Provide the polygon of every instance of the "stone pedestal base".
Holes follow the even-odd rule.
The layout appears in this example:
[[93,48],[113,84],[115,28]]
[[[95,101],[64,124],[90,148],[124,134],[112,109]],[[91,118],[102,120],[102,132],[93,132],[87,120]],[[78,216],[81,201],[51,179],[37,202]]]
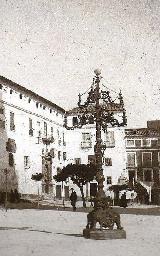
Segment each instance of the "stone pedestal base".
[[117,229],[113,230],[104,230],[102,231],[98,229],[94,230],[86,229],[83,230],[83,235],[85,238],[98,240],[102,240],[119,239],[126,239],[126,231],[122,229],[122,230]]

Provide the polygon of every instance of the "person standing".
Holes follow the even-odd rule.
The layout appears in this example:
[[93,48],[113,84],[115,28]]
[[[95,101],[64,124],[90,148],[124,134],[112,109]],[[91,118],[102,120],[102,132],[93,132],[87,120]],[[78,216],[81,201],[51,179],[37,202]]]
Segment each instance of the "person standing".
[[126,192],[124,192],[121,197],[121,207],[122,207],[126,208],[127,206]]
[[73,208],[73,211],[76,211],[76,208],[77,196],[76,192],[72,189],[72,194],[71,192],[70,198],[71,204]]

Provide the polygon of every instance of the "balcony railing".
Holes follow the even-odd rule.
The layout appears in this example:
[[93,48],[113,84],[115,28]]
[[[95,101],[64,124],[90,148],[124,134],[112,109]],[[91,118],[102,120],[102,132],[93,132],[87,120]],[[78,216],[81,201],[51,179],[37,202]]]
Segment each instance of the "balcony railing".
[[42,140],[43,144],[48,145],[49,145],[54,142],[54,137],[53,136],[51,137],[46,138],[48,137],[46,137],[42,138]]
[[32,136],[33,136],[33,129],[31,129],[33,128],[29,129],[29,135]]
[[6,143],[6,149],[7,151],[12,153],[16,153],[16,144],[14,139],[12,139],[8,138],[8,141]]
[[104,141],[104,143],[106,147],[107,148],[111,148],[115,147],[115,142],[112,142]]
[[90,141],[85,141],[81,142],[81,148],[92,148],[92,142]]

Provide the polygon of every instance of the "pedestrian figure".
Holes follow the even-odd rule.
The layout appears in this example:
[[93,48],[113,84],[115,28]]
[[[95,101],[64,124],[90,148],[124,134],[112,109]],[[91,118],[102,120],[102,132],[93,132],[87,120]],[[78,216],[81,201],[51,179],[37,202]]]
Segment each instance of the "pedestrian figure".
[[72,189],[72,194],[71,192],[70,198],[71,204],[73,208],[73,211],[76,211],[76,206],[77,196],[76,192]]
[[126,192],[124,192],[121,197],[121,207],[122,207],[126,208],[127,206]]

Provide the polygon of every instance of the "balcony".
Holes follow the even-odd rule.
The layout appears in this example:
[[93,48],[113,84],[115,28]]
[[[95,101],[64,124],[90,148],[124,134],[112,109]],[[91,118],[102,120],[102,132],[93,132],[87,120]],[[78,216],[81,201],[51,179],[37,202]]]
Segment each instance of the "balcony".
[[49,145],[54,142],[54,140],[53,136],[51,137],[46,138],[48,137],[46,137],[42,138],[43,144],[48,145]]
[[105,147],[107,148],[111,148],[115,147],[115,142],[104,141]]
[[32,136],[33,136],[33,129],[31,129],[33,128],[29,129],[29,135]]
[[6,143],[6,151],[13,153],[16,153],[16,144],[14,139],[12,139],[8,138],[8,141]]
[[92,148],[92,142],[90,141],[85,141],[81,142],[81,148],[83,149],[88,148]]

